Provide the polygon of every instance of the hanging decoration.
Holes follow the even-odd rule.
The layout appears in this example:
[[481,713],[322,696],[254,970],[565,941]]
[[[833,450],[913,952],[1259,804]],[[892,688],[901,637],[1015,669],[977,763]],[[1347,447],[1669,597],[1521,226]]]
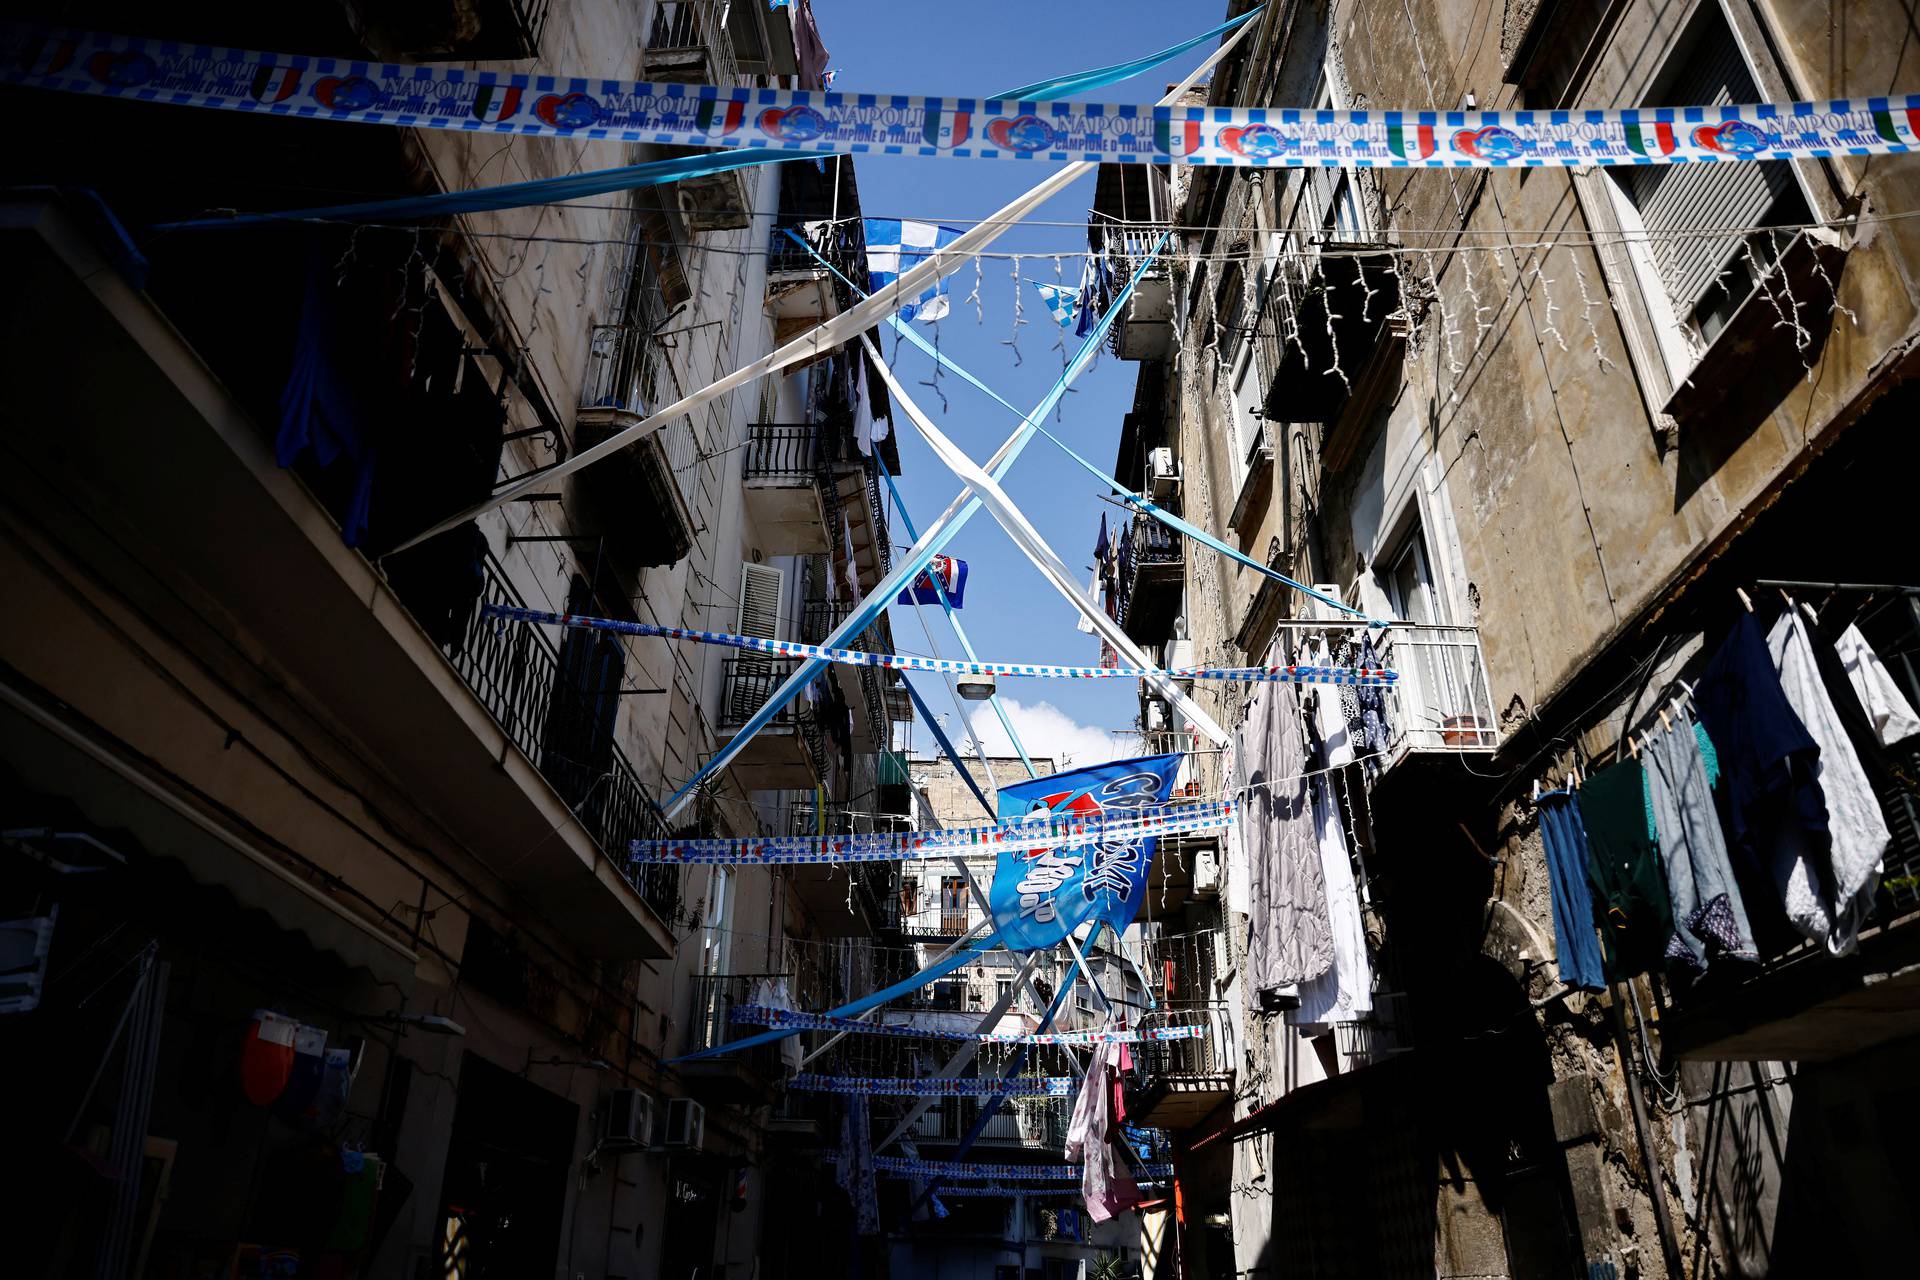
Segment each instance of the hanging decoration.
[[[967,855],[990,851],[1019,852],[1109,846],[1122,847],[1158,836],[1222,830],[1232,825],[1238,806],[1224,799],[1176,805],[1154,803],[1150,809],[1120,805],[1123,795],[1116,784],[1108,817],[1089,802],[1077,810],[1018,817],[991,824],[897,832],[862,832],[816,835],[634,839],[629,847],[631,861],[642,863],[781,865],[838,864]],[[1041,782],[1072,775],[1047,775]]]
[[1920,94],[1779,104],[1547,111],[1320,110],[1162,106],[654,84],[532,70],[513,73],[296,55],[9,24],[0,35],[0,82],[80,94],[271,115],[488,133],[791,152],[950,156],[957,158],[1248,166],[1467,167],[1623,165],[1772,160],[1903,153],[1920,144]]
[[969,1077],[948,1078],[942,1077],[893,1078],[885,1077],[846,1077],[802,1073],[788,1081],[787,1087],[794,1090],[841,1094],[922,1097],[944,1097],[1006,1095],[1020,1097],[1071,1097],[1077,1081],[1070,1076],[1016,1077],[1009,1079]]
[[[948,1177],[1013,1181],[1058,1181],[1079,1175],[1081,1166],[1077,1164],[995,1164],[960,1161],[941,1161],[892,1156],[874,1156],[873,1163],[876,1172],[912,1177]],[[1167,1163],[1151,1163],[1138,1166],[1139,1175],[1149,1178],[1169,1178],[1173,1176],[1172,1165]]]
[[896,603],[903,606],[928,605],[942,605],[941,595],[944,590],[947,606],[955,610],[963,607],[968,575],[968,565],[966,561],[944,555],[935,555],[928,567],[896,598]]
[[1229,668],[1110,668],[978,661],[868,652],[733,634],[550,612],[517,606],[486,604],[481,615],[504,621],[554,625],[640,636],[683,640],[839,664],[954,674],[990,674],[1017,677],[1084,679],[1159,677],[1177,680],[1209,680],[1243,682],[1383,686],[1396,684],[1399,673],[1389,668],[1290,664]]
[[1039,281],[1028,280],[1038,291],[1059,325],[1064,329],[1075,329],[1080,321],[1082,299],[1082,289]]
[[994,921],[1009,950],[1027,951],[1054,946],[1084,924],[1110,923],[1118,934],[1131,923],[1143,900],[1155,842],[1145,815],[1164,812],[1184,755],[1174,754],[1111,762],[1000,786],[997,797],[1002,818],[1059,823],[1065,818],[1099,826],[1103,837],[1055,845],[1001,846],[989,895]]
[[858,1033],[897,1038],[911,1038],[999,1044],[1064,1045],[1158,1042],[1200,1038],[1206,1029],[1196,1024],[1146,1028],[1118,1028],[1056,1032],[983,1032],[956,1030],[919,1021],[871,1022],[857,1018],[755,1005],[734,1005],[729,1016],[736,1023],[805,1030],[821,1030]]
[[[878,293],[891,287],[904,272],[926,260],[937,250],[949,246],[962,233],[953,228],[913,220],[868,218],[863,220],[871,292]],[[900,307],[897,314],[904,321],[918,320],[929,323],[944,318],[949,310],[948,279],[943,277],[936,285]]]

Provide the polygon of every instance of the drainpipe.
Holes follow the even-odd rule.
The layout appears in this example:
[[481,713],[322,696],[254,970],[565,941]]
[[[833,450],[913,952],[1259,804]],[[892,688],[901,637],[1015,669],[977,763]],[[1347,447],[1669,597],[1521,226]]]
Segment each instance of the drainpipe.
[[1636,1047],[1627,1027],[1623,1008],[1625,993],[1624,984],[1615,983],[1610,986],[1617,1046],[1626,1080],[1637,1139],[1650,1183],[1650,1195],[1668,1277],[1672,1280],[1680,1280],[1683,1275],[1680,1248],[1667,1203],[1664,1186],[1664,1170],[1652,1138],[1636,1063]]

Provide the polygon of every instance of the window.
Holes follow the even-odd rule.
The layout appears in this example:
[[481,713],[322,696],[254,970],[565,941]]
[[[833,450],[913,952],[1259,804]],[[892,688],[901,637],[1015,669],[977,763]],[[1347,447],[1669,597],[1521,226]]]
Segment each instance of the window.
[[742,564],[739,598],[738,632],[742,635],[768,639],[778,639],[780,613],[784,590],[785,573],[781,567],[747,562]]
[[940,931],[944,934],[963,934],[968,926],[968,898],[965,877],[948,876],[943,878],[941,886],[941,920]]
[[1001,1006],[1010,1010],[1012,1008],[1013,982],[1011,978],[999,978],[997,982],[997,999]]
[[[1627,239],[1628,255],[1638,276],[1670,380],[1677,384],[1759,284],[1759,276],[1774,264],[1788,236],[1773,229],[1721,236],[1700,234],[1721,228],[1775,228],[1811,221],[1810,209],[1788,162],[1768,161],[1758,163],[1642,165],[1605,170],[1610,199]],[[1651,105],[1717,105],[1757,102],[1763,97],[1719,5],[1707,1],[1646,97]]]
[[1399,618],[1412,623],[1430,625],[1441,621],[1441,613],[1430,561],[1420,527],[1416,524],[1404,538],[1398,550],[1381,564],[1380,579],[1394,614]]
[[[1297,217],[1297,223],[1314,234],[1318,243],[1361,243],[1369,238],[1358,186],[1358,170],[1313,166],[1306,170],[1306,217]],[[1344,95],[1335,93],[1335,84],[1339,77],[1337,65],[1330,59],[1324,69],[1316,100],[1317,110],[1332,110],[1341,106]]]

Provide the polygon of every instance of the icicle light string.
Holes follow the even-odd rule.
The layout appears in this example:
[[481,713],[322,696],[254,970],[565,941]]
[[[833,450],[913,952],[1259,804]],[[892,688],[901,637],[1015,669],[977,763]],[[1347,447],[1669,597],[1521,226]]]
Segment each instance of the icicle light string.
[[[1445,244],[1345,247],[1337,243],[1301,248],[1279,248],[1271,251],[1251,245],[1210,255],[1213,260],[1226,261],[1336,257],[1420,256],[1431,254],[1446,257],[1492,252],[1496,248],[1513,251],[1562,247],[1605,247],[1635,243],[1680,243],[1768,233],[1787,234],[1810,231],[1852,232],[1863,226],[1897,222],[1920,217],[1919,210],[1804,223],[1661,229],[1642,232],[1597,233],[1584,229],[1514,229],[1504,230],[1391,228],[1396,237],[1445,237]],[[625,247],[629,241],[624,237],[571,236],[528,232],[478,230],[463,226],[458,229],[436,229],[436,234],[474,239],[563,245]],[[737,248],[689,241],[661,240],[648,242],[655,248],[673,250],[686,255],[711,254],[757,258],[773,256],[769,248]],[[301,218],[285,220],[288,225],[352,226],[357,229],[415,233],[422,229],[418,223]],[[984,250],[973,256],[984,259],[1020,261],[1057,256],[1053,252]],[[1499,245],[1462,242],[1460,236],[1491,235],[1535,237]],[[1104,256],[1100,250],[1076,248],[1057,252],[1068,259]],[[1219,230],[1215,228],[1185,229],[1196,234]],[[165,233],[154,240],[164,242]]]

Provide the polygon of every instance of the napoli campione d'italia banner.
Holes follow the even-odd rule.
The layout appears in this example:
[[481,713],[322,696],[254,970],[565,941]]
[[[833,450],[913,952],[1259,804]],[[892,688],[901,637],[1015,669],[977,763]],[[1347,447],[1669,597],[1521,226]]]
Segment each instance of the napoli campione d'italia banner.
[[269,52],[0,23],[0,83],[153,103],[396,126],[721,148],[745,147],[810,152],[1248,166],[1483,167],[1717,162],[1899,153],[1920,147],[1920,94],[1775,104],[1488,112],[1167,107],[655,84],[542,71],[506,73]]

